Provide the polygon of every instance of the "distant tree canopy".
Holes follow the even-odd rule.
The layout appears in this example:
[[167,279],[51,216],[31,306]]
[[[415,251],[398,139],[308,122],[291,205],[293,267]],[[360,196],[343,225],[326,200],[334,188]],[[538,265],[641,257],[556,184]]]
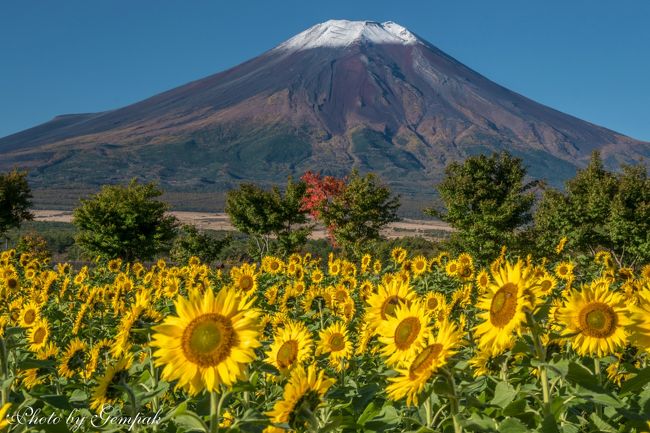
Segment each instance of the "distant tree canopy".
[[535,216],[535,235],[541,249],[548,248],[562,236],[567,237],[569,246],[575,250],[593,252],[600,247],[609,250],[620,263],[627,258],[629,262],[650,260],[650,181],[646,167],[642,164],[623,166],[621,173],[612,173],[605,169],[599,153],[595,151],[588,166],[578,172],[574,178],[566,182],[565,192],[550,189],[545,191]]
[[228,192],[226,199],[226,212],[229,216],[232,223],[238,230],[251,236],[255,243],[256,253],[260,257],[269,252],[275,250],[280,253],[288,253],[303,245],[314,227],[308,224],[307,212],[302,209],[302,201],[307,185],[301,181],[296,182],[290,177],[283,192],[277,187],[266,190],[255,184],[248,183]]
[[134,179],[126,186],[104,186],[99,193],[81,201],[81,206],[75,209],[73,215],[73,223],[77,229],[76,243],[90,257],[98,255],[110,259],[119,257],[127,261],[152,259],[156,254],[168,250],[176,234],[177,221],[175,217],[166,214],[169,205],[156,199],[162,195],[162,191],[153,183],[141,184]]
[[303,177],[308,186],[303,205],[304,209],[308,210],[310,214],[325,225],[334,244],[338,245],[348,254],[357,256],[371,248],[372,242],[381,238],[379,231],[389,223],[398,220],[397,211],[400,205],[399,197],[391,195],[390,189],[386,186],[381,184],[379,180],[374,174],[370,173],[363,176],[354,169],[347,179],[338,179],[327,176],[322,178],[310,172],[306,173]]
[[482,155],[469,157],[463,163],[453,162],[446,167],[444,179],[437,188],[446,210],[426,209],[426,213],[440,218],[458,231],[452,233],[451,242],[456,248],[471,252],[480,258],[488,258],[496,255],[502,245],[511,245],[517,242],[517,229],[532,221],[531,208],[534,202],[534,195],[530,190],[534,183],[524,183],[526,172],[521,160],[512,156],[505,151],[488,156]]
[[6,173],[0,173],[0,238],[5,237],[8,230],[15,228],[19,228],[22,222],[26,220],[31,220],[34,216],[28,211],[32,204],[31,200],[32,194],[27,179],[27,173],[14,170]]

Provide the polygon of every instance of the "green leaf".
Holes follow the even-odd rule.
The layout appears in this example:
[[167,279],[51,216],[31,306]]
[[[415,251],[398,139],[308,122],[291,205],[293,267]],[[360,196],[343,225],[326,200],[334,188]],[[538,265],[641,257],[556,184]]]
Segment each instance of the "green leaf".
[[376,417],[381,411],[381,407],[378,407],[374,402],[370,402],[365,409],[357,421],[357,425],[363,426],[367,421]]
[[557,423],[554,417],[550,415],[546,415],[542,423],[541,432],[542,433],[560,433],[558,428]]
[[498,429],[500,433],[529,433],[529,428],[519,420],[515,418],[508,418],[500,424]]
[[617,430],[612,426],[602,419],[595,413],[591,413],[590,419],[599,430],[599,431],[609,433],[617,433]]
[[180,414],[173,417],[173,421],[178,425],[184,429],[184,431],[197,431],[208,432],[209,430],[207,426],[199,416],[193,412],[189,411],[184,411],[186,412]]
[[570,383],[581,386],[591,391],[598,393],[606,393],[605,389],[600,384],[599,386],[597,377],[593,375],[591,371],[582,365],[572,361],[569,365],[568,371],[566,378]]
[[517,416],[524,413],[527,407],[527,402],[525,398],[521,398],[514,401],[506,406],[503,410],[503,415],[508,416]]
[[517,394],[516,390],[507,382],[498,382],[495,388],[494,397],[490,403],[499,407],[504,408],[510,404],[515,398]]
[[69,410],[73,409],[69,402],[68,398],[63,395],[43,395],[38,397],[47,404],[53,407],[58,409]]
[[641,390],[646,384],[650,383],[650,367],[641,370],[633,377],[627,380],[622,384],[620,392],[622,394],[631,393],[629,392],[635,393]]

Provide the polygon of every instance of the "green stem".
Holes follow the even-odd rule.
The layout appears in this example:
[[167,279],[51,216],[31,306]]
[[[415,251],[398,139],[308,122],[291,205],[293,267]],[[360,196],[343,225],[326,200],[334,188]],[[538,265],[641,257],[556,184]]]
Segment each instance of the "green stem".
[[218,396],[216,391],[211,391],[210,396],[211,397],[210,402],[210,433],[218,433],[219,429],[219,413],[218,400]]
[[[598,385],[602,385],[601,369],[600,363],[600,359],[596,357],[595,359],[594,357],[594,374],[596,377],[597,383]],[[596,415],[597,413],[598,417],[602,418],[603,414],[603,408],[601,404],[597,403],[595,403]]]
[[8,389],[3,385],[7,380],[9,376],[8,357],[4,338],[0,338],[0,360],[2,368],[2,384],[1,388],[0,397],[1,402],[0,407],[4,406],[8,401]]
[[546,349],[541,342],[539,327],[532,313],[528,312],[527,314],[533,335],[534,347],[536,356],[540,364],[538,368],[540,373],[540,380],[542,388],[543,406],[543,411],[545,416],[551,416],[550,397],[548,375],[546,364]]
[[444,368],[444,372],[449,383],[451,390],[451,395],[449,396],[450,402],[450,406],[452,418],[454,429],[454,433],[461,433],[463,431],[458,419],[459,409],[459,401],[458,397],[457,390],[454,378],[451,372]]

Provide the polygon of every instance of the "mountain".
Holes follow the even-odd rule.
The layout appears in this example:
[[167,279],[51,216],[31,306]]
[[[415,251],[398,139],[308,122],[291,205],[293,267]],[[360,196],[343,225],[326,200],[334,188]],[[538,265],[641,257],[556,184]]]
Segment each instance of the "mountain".
[[536,103],[483,77],[400,25],[389,22],[331,20],[312,27],[267,52],[233,68],[168,91],[129,106],[105,112],[59,116],[42,125],[0,139],[0,171],[15,166],[29,168],[31,181],[36,188],[94,187],[101,184],[121,182],[132,177],[159,181],[164,188],[174,191],[223,191],[244,180],[268,184],[286,181],[287,174],[300,175],[308,169],[341,176],[353,167],[375,172],[402,194],[415,195],[432,191],[432,184],[441,178],[445,165],[470,155],[504,149],[524,159],[532,177],[548,179],[556,185],[574,174],[576,168],[585,165],[592,150],[600,149],[607,164],[612,167],[650,157],[650,145]]

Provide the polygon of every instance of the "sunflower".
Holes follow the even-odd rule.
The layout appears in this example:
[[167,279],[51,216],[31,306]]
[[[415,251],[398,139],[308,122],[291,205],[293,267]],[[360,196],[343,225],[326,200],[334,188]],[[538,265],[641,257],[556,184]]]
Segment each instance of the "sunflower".
[[391,250],[391,257],[393,261],[397,264],[399,264],[403,263],[406,258],[407,254],[407,252],[404,248],[400,247],[396,247]]
[[530,268],[524,267],[523,262],[519,261],[513,265],[508,262],[499,268],[498,273],[493,274],[493,280],[489,285],[485,294],[479,300],[477,307],[483,311],[476,316],[483,321],[474,328],[481,350],[489,350],[495,355],[509,348],[513,342],[513,333],[520,333],[522,326],[526,319],[525,312],[533,309],[530,293],[533,281]]
[[553,290],[557,285],[557,279],[552,275],[548,273],[544,273],[544,275],[537,279],[537,284],[539,289],[542,293],[546,295],[551,294]]
[[379,274],[380,273],[382,269],[382,265],[380,260],[378,259],[376,259],[373,264],[373,271],[375,274]]
[[311,274],[311,281],[315,284],[319,284],[323,281],[324,277],[324,276],[323,272],[319,269],[315,269]]
[[480,271],[476,278],[476,284],[478,288],[480,293],[483,293],[487,288],[490,282],[490,277],[488,272],[485,269]]
[[328,263],[328,274],[332,276],[335,276],[339,274],[341,270],[341,263],[339,258],[335,260]]
[[311,358],[313,347],[312,337],[310,332],[303,323],[291,320],[287,320],[284,327],[277,331],[273,342],[266,353],[267,357],[265,361],[274,366],[282,373],[287,373],[295,367],[307,361]]
[[408,284],[398,279],[394,278],[390,282],[379,285],[376,293],[371,294],[367,301],[366,318],[374,329],[383,321],[393,315],[397,307],[401,303],[410,303],[415,299],[416,293],[412,290]]
[[255,264],[251,265],[244,263],[240,268],[234,267],[231,271],[231,276],[233,283],[234,287],[240,291],[245,292],[249,292],[253,293],[256,292],[258,286],[257,281],[256,266]]
[[164,365],[161,378],[168,381],[178,380],[177,387],[185,387],[192,396],[205,389],[212,392],[222,384],[229,386],[244,375],[245,366],[256,358],[254,349],[260,346],[258,325],[259,310],[252,308],[253,299],[239,296],[233,288],[223,288],[215,295],[212,290],[207,290],[203,295],[190,300],[180,297],[176,300],[175,305],[178,316],[167,317],[163,323],[152,328],[155,332],[151,345],[157,348],[154,354],[156,366]]
[[418,406],[418,397],[429,380],[438,370],[446,365],[450,357],[454,355],[462,337],[461,333],[454,324],[444,320],[440,326],[436,336],[430,335],[423,346],[410,361],[401,368],[397,368],[398,376],[389,378],[390,383],[387,388],[388,397],[395,401],[407,397],[407,406]]
[[574,264],[571,262],[561,262],[555,267],[555,272],[558,278],[567,281],[571,280],[573,277]]
[[424,306],[421,302],[413,302],[409,305],[403,304],[397,306],[394,316],[389,317],[378,326],[379,341],[385,345],[380,352],[386,359],[387,366],[401,366],[408,361],[419,351],[431,332],[429,325],[431,319]]
[[434,314],[442,308],[446,307],[446,301],[445,297],[442,293],[430,292],[425,296],[424,305],[429,313]]
[[19,321],[21,327],[28,328],[34,325],[38,319],[40,315],[40,308],[38,304],[34,301],[30,301],[25,304],[20,312]]
[[352,353],[352,344],[349,339],[347,330],[341,322],[337,322],[319,332],[319,342],[316,348],[316,355],[328,354],[331,362],[337,369],[342,367],[341,360],[349,358]]
[[122,264],[122,260],[118,258],[119,259],[114,259],[109,261],[107,265],[108,270],[111,272],[115,273],[119,272]]
[[625,328],[632,324],[624,297],[619,293],[610,291],[606,285],[593,283],[588,286],[584,286],[582,291],[571,290],[568,295],[562,307],[558,310],[557,315],[560,322],[565,327],[568,334],[574,334],[571,338],[573,348],[581,355],[595,355],[601,357],[615,352],[627,344],[627,334]]
[[29,347],[32,351],[36,352],[45,347],[46,343],[47,344],[50,332],[49,322],[45,319],[37,319],[32,326],[27,332],[27,338],[29,342],[30,346]]
[[365,273],[368,269],[371,264],[372,260],[372,258],[370,254],[365,254],[362,256],[361,263],[361,269],[362,273]]
[[451,260],[446,263],[445,267],[445,271],[447,275],[451,277],[455,277],[458,276],[458,271],[459,273],[460,266],[457,260]]
[[486,376],[490,374],[490,362],[493,357],[490,351],[477,350],[472,358],[470,358],[468,362],[472,368],[474,377]]
[[74,338],[68,345],[61,359],[58,369],[59,375],[67,378],[71,378],[85,366],[86,362],[86,354],[87,344],[78,338]]
[[426,272],[428,268],[428,262],[427,260],[424,256],[420,255],[411,260],[411,269],[412,271],[415,276],[419,276]]
[[99,380],[92,393],[90,408],[99,412],[106,405],[113,405],[121,401],[120,397],[123,393],[117,387],[117,385],[123,385],[129,377],[128,371],[132,361],[130,357],[126,356],[121,358],[112,365],[107,368],[105,373]]
[[322,399],[327,390],[335,383],[334,379],[327,378],[322,371],[318,371],[316,366],[312,364],[306,370],[302,367],[298,367],[292,372],[289,380],[284,388],[282,400],[277,401],[272,410],[265,414],[270,417],[272,423],[279,424],[287,423],[293,428],[304,429],[306,425],[305,418],[315,412],[322,403]]
[[646,264],[641,270],[641,277],[648,282],[650,282],[650,264]]

